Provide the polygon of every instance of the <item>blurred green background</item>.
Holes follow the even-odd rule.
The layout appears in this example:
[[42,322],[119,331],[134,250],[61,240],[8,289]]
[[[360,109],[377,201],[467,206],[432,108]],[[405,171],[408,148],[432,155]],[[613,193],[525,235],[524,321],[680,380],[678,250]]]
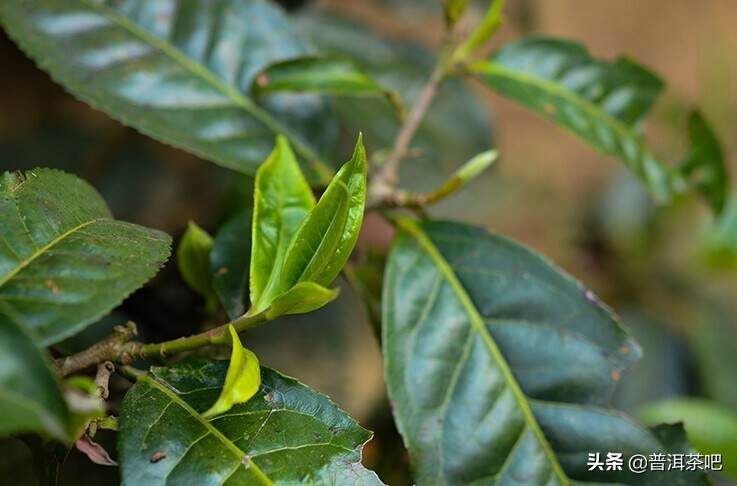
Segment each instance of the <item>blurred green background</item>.
[[[601,156],[579,140],[477,84],[453,80],[443,87],[402,168],[402,185],[415,189],[430,189],[471,155],[495,145],[502,153],[500,161],[463,194],[430,211],[432,215],[469,221],[505,234],[539,250],[589,286],[618,312],[644,348],[645,358],[624,375],[614,405],[651,421],[684,419],[693,443],[703,451],[723,453],[729,474],[737,474],[737,204],[717,222],[700,201],[684,200],[669,208],[655,208],[641,186],[623,170],[619,161]],[[0,37],[0,170],[14,170],[43,166],[61,168],[85,178],[102,193],[118,218],[157,228],[180,237],[190,218],[213,233],[226,216],[248,201],[250,180],[145,137],[75,100],[40,71],[5,37]],[[497,45],[522,35],[539,32],[583,41],[597,57],[630,56],[661,75],[668,85],[644,130],[655,152],[675,163],[686,148],[685,119],[690,108],[699,106],[717,131],[734,175],[737,129],[737,2],[726,0],[683,1],[661,0],[510,0],[507,9],[507,22],[493,43]],[[365,450],[365,461],[389,484],[407,484],[407,461],[392,422],[383,386],[381,356],[367,313],[355,293],[345,284],[341,299],[316,314],[282,320],[248,334],[247,343],[267,363],[326,393],[378,436]],[[439,0],[335,0],[319,2],[284,1],[296,23],[322,50],[352,55],[365,70],[410,99],[416,96],[433,61],[444,27]],[[134,319],[147,339],[165,339],[198,331],[207,319],[201,300],[185,286],[171,262],[153,283],[135,294],[114,314],[63,347],[74,350],[106,334],[112,325]],[[375,153],[390,146],[397,127],[386,105],[376,100],[336,100],[332,106],[340,121],[341,158],[345,156],[358,130],[364,131],[369,149]],[[79,484],[80,478],[114,481],[117,471],[90,464],[73,450],[60,477],[63,484]],[[377,217],[370,216],[359,244],[358,261],[365,259],[369,249],[386,250],[393,231]],[[0,473],[29,458],[28,453],[15,443],[14,453],[0,455]],[[731,484],[726,474],[718,476],[720,484]]]

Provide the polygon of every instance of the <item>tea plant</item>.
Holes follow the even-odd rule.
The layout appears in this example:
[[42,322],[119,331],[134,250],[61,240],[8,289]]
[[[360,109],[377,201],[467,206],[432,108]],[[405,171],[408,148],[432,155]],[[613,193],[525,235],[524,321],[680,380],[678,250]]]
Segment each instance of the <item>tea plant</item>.
[[[611,483],[640,485],[709,484],[703,471],[678,470],[637,473],[620,468],[590,468],[590,454],[620,451],[626,461],[631,455],[691,451],[679,423],[647,428],[607,405],[616,383],[642,352],[615,316],[590,290],[536,253],[515,242],[464,223],[431,219],[429,206],[457,193],[494,162],[498,154],[487,146],[429,193],[401,187],[398,168],[407,160],[439,89],[471,77],[572,133],[601,152],[619,158],[662,205],[698,193],[718,215],[726,207],[728,183],[721,150],[708,122],[696,111],[687,118],[691,147],[680,165],[663,162],[647,146],[639,127],[664,85],[658,77],[628,58],[606,61],[593,58],[580,43],[547,37],[522,38],[482,56],[503,19],[504,1],[494,0],[470,30],[461,27],[469,1],[445,0],[447,38],[422,89],[405,109],[408,94],[375,80],[370,61],[350,58],[346,28],[325,17],[302,18],[300,28],[269,0],[4,0],[0,5],[0,23],[30,58],[75,96],[145,134],[237,172],[254,175],[253,198],[212,236],[192,222],[176,249],[176,263],[185,282],[200,295],[210,316],[224,310],[230,320],[200,333],[162,342],[140,341],[133,322],[83,351],[54,358],[45,349],[97,322],[156,274],[170,256],[172,239],[162,232],[115,220],[96,190],[74,175],[50,169],[3,173],[0,183],[0,434],[31,433],[79,449],[101,464],[116,463],[93,439],[97,429],[117,429],[117,459],[124,484],[382,484],[380,478],[361,464],[361,451],[372,435],[322,394],[263,365],[248,347],[248,330],[289,314],[311,313],[339,296],[334,282],[341,272],[357,288],[378,325],[394,419],[408,451],[416,484],[499,484],[555,485]],[[375,212],[395,226],[396,234],[383,268],[357,268],[351,258],[367,210]],[[120,373],[131,380],[118,417],[106,412],[110,373]],[[334,155],[347,131],[355,148],[348,161],[337,169]],[[229,348],[228,361],[208,359],[202,350]],[[377,116],[383,127],[397,125],[390,144],[376,129]],[[372,284],[383,274],[380,296]],[[304,38],[311,32],[319,50]],[[367,159],[361,129],[371,150]]]

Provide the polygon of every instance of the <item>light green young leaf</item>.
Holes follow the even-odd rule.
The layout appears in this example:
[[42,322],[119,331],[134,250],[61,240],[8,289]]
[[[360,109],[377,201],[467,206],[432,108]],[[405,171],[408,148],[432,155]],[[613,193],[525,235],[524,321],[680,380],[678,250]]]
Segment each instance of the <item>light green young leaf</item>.
[[681,170],[701,194],[705,197],[716,213],[721,213],[725,207],[729,192],[728,176],[721,145],[710,125],[699,112],[693,112],[690,116],[688,122],[688,129],[690,144],[689,152]]
[[[484,16],[480,22],[469,35],[456,49],[451,56],[451,62],[456,63],[463,62],[470,57],[488,41],[503,23],[503,11],[506,0],[492,0]],[[453,2],[457,4],[462,2]]]
[[216,311],[217,299],[213,285],[213,278],[210,268],[210,254],[214,246],[213,238],[204,230],[195,223],[190,221],[177,249],[177,262],[180,273],[189,287],[206,299],[208,311],[212,312]]
[[578,43],[554,38],[530,37],[514,42],[503,47],[488,60],[476,63],[470,68],[487,84],[500,93],[574,133],[601,152],[618,157],[641,179],[658,202],[667,202],[688,190],[689,184],[680,172],[656,159],[643,143],[637,125],[653,104],[663,85],[662,81],[644,68],[625,58],[609,63],[592,58],[584,46]]
[[276,133],[288,134],[298,152],[322,169],[318,180],[326,180],[329,170],[320,162],[321,154],[329,152],[335,141],[329,107],[318,97],[310,94],[272,100],[263,105],[256,104],[249,92],[253,78],[269,64],[282,60],[311,54],[313,50],[295,31],[283,11],[273,2],[261,0],[225,0],[214,2],[192,2],[136,0],[62,0],[51,2],[40,0],[3,0],[0,4],[0,23],[27,54],[74,95],[118,120],[160,140],[192,152],[225,167],[252,174],[268,153]]
[[275,299],[266,313],[267,318],[272,319],[282,315],[293,314],[306,313],[320,308],[337,298],[340,288],[329,289],[313,282],[300,282],[285,293]]
[[329,285],[338,274],[349,257],[356,243],[363,220],[366,195],[367,172],[366,155],[360,134],[352,158],[339,171],[326,190],[313,210],[309,213],[296,233],[287,251],[282,276],[282,289],[285,291],[300,282],[310,281],[323,286]]
[[724,472],[737,479],[737,414],[730,408],[711,400],[689,397],[666,399],[644,405],[638,410],[637,414],[646,424],[683,422],[686,433],[694,448],[704,454],[722,454]]
[[392,106],[399,118],[404,118],[405,110],[401,98],[396,92],[383,87],[377,82],[364,73],[349,59],[334,57],[318,57],[312,56],[288,60],[273,64],[255,78],[253,92],[258,95],[266,95],[279,92],[308,92],[338,95],[359,96],[384,96]]
[[421,195],[421,205],[431,204],[442,200],[455,194],[472,181],[498,159],[498,152],[495,150],[488,150],[473,157],[466,162],[453,173],[449,179],[438,188],[428,193]]
[[162,232],[113,219],[105,203],[96,191],[84,181],[70,174],[51,169],[35,169],[24,173],[6,173],[0,176],[0,315],[22,326],[46,345],[54,343],[77,332],[107,313],[131,293],[155,275],[169,256],[171,238]]
[[250,270],[250,292],[251,308],[250,312],[254,314],[265,310],[274,298],[288,289],[281,289],[283,262],[289,245],[294,235],[310,210],[315,207],[314,196],[302,173],[286,138],[279,135],[274,151],[258,170],[255,181]]
[[69,441],[69,411],[60,391],[59,385],[48,367],[46,359],[41,351],[27,333],[11,320],[0,314],[0,391],[0,437],[12,434],[36,432],[49,435],[64,441]]
[[255,354],[243,346],[234,327],[230,324],[228,328],[230,333],[232,350],[229,366],[221,392],[215,403],[201,415],[206,418],[215,416],[228,411],[235,405],[247,402],[259,389],[261,385],[261,380],[259,360]]

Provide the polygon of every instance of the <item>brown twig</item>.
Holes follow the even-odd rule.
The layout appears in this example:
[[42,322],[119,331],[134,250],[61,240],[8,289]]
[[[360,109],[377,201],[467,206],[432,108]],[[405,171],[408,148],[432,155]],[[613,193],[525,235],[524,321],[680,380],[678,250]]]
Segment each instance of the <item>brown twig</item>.
[[129,322],[125,325],[115,327],[112,334],[105,339],[76,354],[55,360],[55,367],[62,377],[106,361],[117,362],[126,364],[131,363],[142,345],[131,341],[137,334],[136,324]]
[[384,164],[373,179],[369,197],[369,205],[372,206],[385,199],[393,192],[398,180],[398,170],[401,162],[407,154],[412,140],[434,98],[440,84],[446,73],[446,67],[443,62],[439,62],[432,72],[421,92],[416,104],[414,105],[397,135],[391,151]]
[[109,395],[109,390],[108,388],[110,377],[115,370],[115,365],[110,361],[105,361],[105,362],[98,364],[95,379],[95,383],[99,397],[105,401]]
[[131,340],[138,334],[134,323],[130,322],[123,326],[117,326],[109,337],[78,353],[67,357],[56,359],[55,364],[58,373],[63,377],[106,361],[128,365],[138,358],[147,358],[162,357],[212,344],[223,344],[227,342],[226,337],[227,328],[230,324],[239,332],[256,326],[266,321],[267,317],[263,313],[250,316],[243,316],[230,322],[208,331],[194,335],[163,342],[146,344]]

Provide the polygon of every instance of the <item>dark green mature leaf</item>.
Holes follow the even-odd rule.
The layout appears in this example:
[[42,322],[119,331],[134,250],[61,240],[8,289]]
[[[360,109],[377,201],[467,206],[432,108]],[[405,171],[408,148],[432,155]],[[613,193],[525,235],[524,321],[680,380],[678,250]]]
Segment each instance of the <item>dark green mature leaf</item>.
[[208,310],[213,312],[217,310],[217,303],[213,283],[213,279],[210,269],[210,256],[214,243],[212,237],[195,223],[190,221],[177,249],[177,262],[180,273],[188,286],[207,300]]
[[75,95],[119,120],[155,138],[188,150],[224,166],[252,174],[272,147],[275,133],[288,133],[301,155],[317,163],[318,153],[334,142],[335,129],[331,126],[324,102],[313,95],[275,99],[266,107],[259,106],[248,95],[254,76],[266,66],[277,61],[309,54],[310,50],[294,31],[280,9],[267,0],[220,0],[209,2],[166,0],[151,2],[147,0],[7,0],[0,3],[0,21],[8,32],[30,56]]
[[283,277],[282,273],[284,260],[293,237],[309,212],[315,205],[315,200],[311,190],[300,170],[295,157],[286,139],[280,136],[277,140],[276,148],[259,169],[256,175],[254,194],[254,205],[250,268],[250,297],[253,313],[258,313],[266,309],[276,296],[280,295],[292,285],[282,288]]
[[270,66],[255,79],[254,92],[258,95],[266,95],[279,92],[307,92],[354,96],[384,96],[393,107],[400,118],[404,116],[404,108],[401,99],[397,93],[383,87],[360,70],[354,63],[347,59],[335,57],[321,57],[311,56],[279,62]]
[[662,82],[654,75],[628,59],[620,58],[611,64],[593,59],[582,44],[553,38],[531,37],[514,42],[502,48],[487,61],[475,63],[471,69],[495,90],[569,130],[604,153],[620,157],[646,185],[652,194],[661,202],[666,202],[687,189],[688,183],[679,172],[657,160],[643,144],[635,127],[652,105],[662,88]]
[[682,168],[682,172],[693,181],[696,187],[706,198],[717,213],[721,213],[725,206],[729,190],[728,183],[728,177],[721,145],[709,124],[699,112],[693,112],[690,116],[688,122],[688,130],[691,146],[685,162]]
[[731,409],[716,402],[700,398],[686,397],[666,399],[647,404],[636,413],[645,423],[652,424],[666,422],[683,422],[685,430],[695,449],[704,454],[722,454],[722,465],[728,474],[737,478],[737,414]]
[[247,208],[235,216],[220,228],[215,237],[214,244],[210,257],[211,270],[213,274],[213,285],[218,296],[229,317],[234,319],[244,314],[250,305],[249,292],[249,269],[250,265],[252,210]]
[[24,432],[36,432],[50,435],[62,440],[68,440],[70,415],[57,383],[48,366],[42,352],[28,335],[11,320],[0,314],[0,401],[0,436]]
[[328,399],[294,380],[267,368],[262,368],[262,385],[260,391],[247,403],[234,406],[228,413],[206,420],[200,414],[216,400],[225,378],[227,361],[180,364],[169,368],[153,368],[151,375],[143,376],[125,397],[120,421],[119,446],[123,483],[129,485],[160,485],[172,483],[211,484],[297,484],[366,485],[382,484],[378,478],[360,464],[361,448],[372,436]]
[[43,344],[51,344],[73,334],[105,314],[154,275],[169,256],[171,239],[163,233],[136,225],[114,220],[104,202],[91,186],[72,175],[50,169],[37,169],[24,173],[5,173],[0,178],[0,315],[17,323],[39,338]]
[[463,224],[430,222],[420,225],[409,220],[399,220],[400,231],[392,247],[385,276],[383,303],[383,341],[387,383],[397,424],[413,459],[417,484],[504,484],[508,481],[532,485],[567,485],[574,481],[608,481],[629,484],[702,484],[699,473],[660,472],[638,475],[623,471],[588,471],[588,453],[622,452],[627,459],[633,453],[665,452],[671,447],[654,434],[617,412],[603,408],[624,368],[639,356],[639,349],[621,328],[612,314],[586,289],[539,256],[510,241]]

